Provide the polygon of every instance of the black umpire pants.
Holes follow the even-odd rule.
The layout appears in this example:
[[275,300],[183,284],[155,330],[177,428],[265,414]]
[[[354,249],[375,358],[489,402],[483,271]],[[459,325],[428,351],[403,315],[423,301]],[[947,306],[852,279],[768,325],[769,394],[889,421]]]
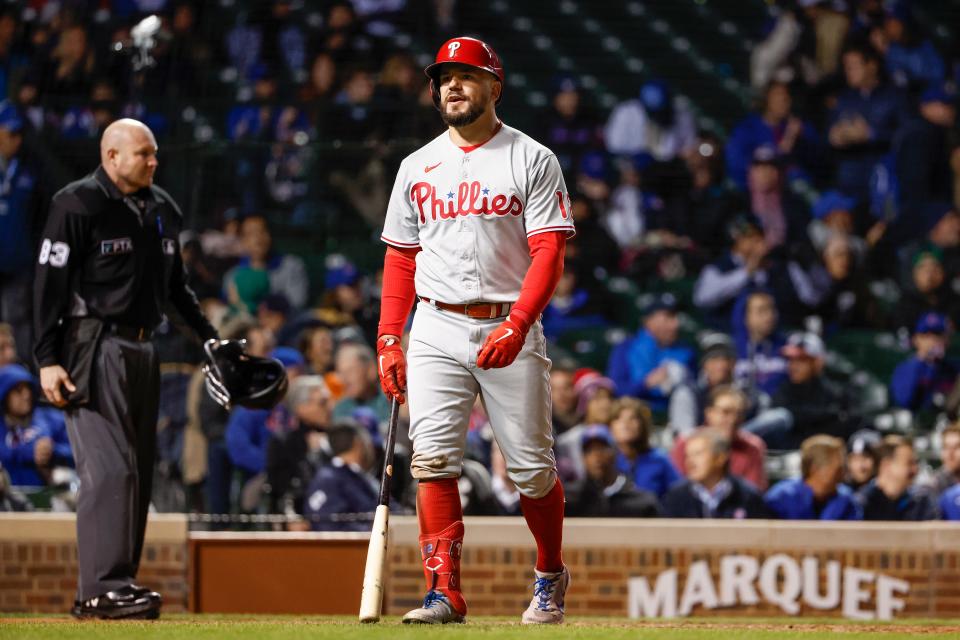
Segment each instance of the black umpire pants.
[[78,599],[85,600],[131,584],[137,573],[143,546],[155,458],[159,395],[159,372],[157,355],[152,343],[131,341],[114,335],[104,335],[96,354],[91,375],[91,397],[88,405],[70,410],[67,415],[67,426],[80,480],[77,511],[77,524],[79,567]]

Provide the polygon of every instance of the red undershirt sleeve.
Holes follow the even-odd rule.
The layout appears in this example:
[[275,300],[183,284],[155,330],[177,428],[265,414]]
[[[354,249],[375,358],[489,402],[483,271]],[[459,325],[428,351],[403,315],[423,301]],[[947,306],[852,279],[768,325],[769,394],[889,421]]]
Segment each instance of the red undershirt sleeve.
[[522,282],[520,294],[510,313],[510,318],[526,333],[547,306],[562,275],[567,231],[562,231],[539,233],[528,238],[528,244],[532,262]]
[[406,249],[389,246],[385,252],[381,302],[380,320],[378,327],[378,336],[387,335],[401,336],[415,299],[415,288],[416,254],[421,250],[419,247]]

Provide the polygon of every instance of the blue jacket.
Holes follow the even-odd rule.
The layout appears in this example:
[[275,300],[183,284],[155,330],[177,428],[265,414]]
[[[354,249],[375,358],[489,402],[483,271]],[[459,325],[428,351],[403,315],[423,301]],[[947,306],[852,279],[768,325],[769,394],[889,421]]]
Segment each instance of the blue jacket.
[[13,273],[32,268],[33,258],[33,226],[38,224],[39,206],[39,189],[37,175],[18,155],[10,160],[5,172],[0,172],[0,273]]
[[885,62],[888,73],[899,87],[913,85],[922,87],[943,84],[946,72],[943,60],[930,40],[926,40],[914,47],[907,47],[899,43],[890,43],[885,55]]
[[779,482],[768,490],[764,498],[767,505],[780,519],[795,520],[862,520],[862,512],[850,489],[844,485],[838,486],[836,494],[826,502],[818,516],[815,511],[813,490],[801,479],[791,479]]
[[659,388],[648,388],[645,383],[646,376],[666,361],[672,360],[681,364],[691,373],[694,360],[694,351],[689,347],[679,343],[666,347],[661,347],[646,329],[642,329],[626,348],[626,368],[615,372],[621,377],[613,379],[620,394],[639,397],[649,400],[654,409],[664,409],[668,398]]
[[334,457],[330,466],[321,467],[310,484],[305,498],[304,513],[307,518],[317,518],[310,523],[313,530],[339,531],[369,531],[371,524],[367,520],[347,521],[333,521],[326,518],[336,514],[370,513],[376,510],[379,500],[378,489],[372,477],[360,470],[347,465],[338,457]]
[[905,97],[898,89],[887,86],[878,86],[868,96],[849,88],[838,95],[836,106],[830,117],[829,127],[844,119],[851,119],[858,116],[865,120],[871,131],[870,139],[860,144],[835,149],[837,160],[836,182],[839,190],[864,202],[869,196],[869,181],[875,166],[889,150],[893,136],[910,115]]
[[596,312],[589,293],[586,289],[576,289],[572,295],[568,305],[561,307],[554,297],[543,311],[542,323],[545,336],[553,341],[566,332],[587,329],[606,327],[608,323],[602,315]]
[[960,484],[957,484],[945,491],[941,496],[939,502],[940,511],[943,519],[953,521],[960,521]]
[[225,441],[228,454],[233,464],[249,474],[256,474],[265,470],[267,449],[272,434],[267,425],[271,412],[267,410],[255,410],[237,406],[232,412],[228,421],[225,434]]
[[652,449],[638,456],[636,460],[630,461],[622,453],[618,453],[616,462],[618,470],[632,479],[637,488],[648,491],[655,494],[659,500],[675,482],[679,480],[681,476],[672,463],[668,455],[660,449]]
[[[776,147],[785,132],[786,121],[772,128],[759,114],[752,113],[738,123],[732,132],[725,148],[727,174],[740,189],[747,190],[747,175],[755,150],[763,146]],[[804,170],[816,165],[816,160],[819,148],[817,131],[810,124],[803,123],[801,131],[795,143],[788,173],[791,177],[804,175]]]
[[890,386],[893,403],[897,406],[915,411],[931,408],[934,395],[939,393],[948,394],[953,387],[960,370],[955,362],[947,360],[941,360],[935,363],[930,363],[911,357],[897,366],[892,375]]
[[781,352],[785,342],[783,335],[777,331],[759,343],[751,343],[745,322],[746,302],[752,291],[746,291],[738,298],[731,316],[737,359],[735,366],[735,378],[740,382],[746,383],[750,389],[754,387],[772,396],[786,379],[786,361]]
[[0,463],[8,471],[13,485],[28,486],[42,486],[47,483],[37,471],[34,461],[34,453],[37,440],[44,438],[51,438],[53,445],[52,464],[73,466],[73,457],[67,434],[63,412],[51,407],[35,407],[25,428],[7,424],[4,410],[7,396],[16,384],[27,382],[33,387],[34,397],[38,394],[36,381],[25,368],[19,365],[8,365],[0,369]]

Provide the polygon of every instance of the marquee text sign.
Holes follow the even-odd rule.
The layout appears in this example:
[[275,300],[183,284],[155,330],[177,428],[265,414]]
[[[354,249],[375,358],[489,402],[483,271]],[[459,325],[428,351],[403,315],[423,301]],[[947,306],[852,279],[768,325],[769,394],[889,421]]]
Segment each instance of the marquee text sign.
[[652,582],[646,576],[628,578],[628,613],[631,618],[650,617],[686,617],[700,608],[709,610],[754,605],[763,601],[775,605],[788,615],[800,615],[802,605],[825,612],[840,611],[844,618],[859,620],[892,620],[905,606],[905,597],[911,588],[908,582],[885,574],[845,565],[838,561],[821,562],[817,557],[807,556],[799,559],[780,553],[768,556],[762,561],[755,556],[735,554],[720,556],[719,561],[719,575],[715,579],[706,560],[693,561],[683,574],[676,568],[661,571]]

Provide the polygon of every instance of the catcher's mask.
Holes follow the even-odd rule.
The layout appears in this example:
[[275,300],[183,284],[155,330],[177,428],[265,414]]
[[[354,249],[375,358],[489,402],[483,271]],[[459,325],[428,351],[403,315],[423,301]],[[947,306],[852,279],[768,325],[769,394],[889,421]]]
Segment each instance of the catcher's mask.
[[284,366],[279,360],[252,356],[244,351],[245,340],[218,340],[210,339],[203,345],[208,360],[203,366],[207,391],[216,402],[228,409],[234,406],[241,406],[253,409],[270,409],[282,400],[288,388],[288,382]]

